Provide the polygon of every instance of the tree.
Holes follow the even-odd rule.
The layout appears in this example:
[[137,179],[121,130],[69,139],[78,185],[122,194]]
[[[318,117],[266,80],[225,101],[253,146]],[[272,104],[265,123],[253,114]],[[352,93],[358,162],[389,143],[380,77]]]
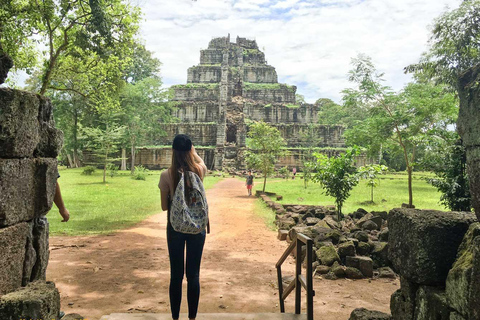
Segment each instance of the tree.
[[378,184],[379,182],[378,175],[385,174],[388,169],[388,167],[381,165],[370,164],[359,168],[358,172],[361,179],[363,179],[367,180],[367,184],[371,189],[371,198],[370,202],[374,204],[374,189]]
[[458,109],[455,97],[441,86],[436,86],[431,83],[410,83],[399,93],[394,92],[390,87],[383,85],[382,74],[377,72],[370,58],[362,55],[353,60],[354,67],[350,72],[349,80],[357,84],[358,88],[343,90],[345,104],[354,105],[365,113],[366,118],[348,129],[345,135],[349,144],[358,144],[370,150],[370,154],[380,153],[386,141],[397,145],[402,151],[408,175],[409,206],[413,206],[412,175],[419,147],[423,145],[427,136],[440,129],[447,130],[448,125],[453,124],[455,120],[454,116]]
[[44,95],[48,89],[57,89],[50,84],[58,77],[56,73],[63,65],[64,69],[77,73],[77,64],[72,64],[72,59],[77,63],[86,60],[113,60],[118,57],[117,63],[127,61],[139,23],[140,11],[123,0],[114,0],[106,2],[98,0],[80,0],[76,1],[64,0],[55,1],[51,0],[42,1],[10,1],[0,6],[0,19],[1,25],[0,40],[6,52],[12,56],[16,68],[27,68],[26,72],[34,70],[36,57],[39,53],[36,49],[36,44],[45,47],[40,79],[39,93]]
[[480,0],[467,0],[462,2],[456,10],[446,12],[435,20],[433,26],[431,35],[429,41],[429,50],[423,54],[419,63],[410,65],[405,68],[405,72],[413,72],[419,74],[428,79],[432,79],[439,83],[443,83],[448,85],[452,88],[458,90],[458,80],[460,76],[473,66],[480,64]]
[[314,104],[319,107],[318,114],[318,123],[325,125],[338,125],[340,124],[345,125],[349,122],[345,120],[350,116],[346,109],[342,106],[337,104],[330,99],[326,98],[319,98]]
[[104,129],[100,127],[88,128],[83,128],[83,137],[86,141],[86,145],[95,151],[97,155],[101,157],[102,161],[103,171],[103,182],[106,183],[106,172],[110,163],[117,159],[110,158],[110,154],[118,150],[118,146],[123,135],[124,135],[125,127],[116,125],[114,122],[106,121]]
[[455,144],[446,146],[447,148],[438,153],[441,159],[433,164],[433,162],[431,168],[437,177],[428,179],[426,180],[439,190],[442,194],[440,199],[441,203],[453,211],[471,211],[471,197],[466,169],[466,152],[465,148],[462,144],[461,140],[457,140]]
[[321,183],[324,189],[324,193],[328,196],[334,197],[338,216],[338,221],[340,221],[342,217],[342,208],[344,203],[349,196],[351,191],[358,183],[357,169],[354,162],[356,156],[360,154],[359,149],[355,147],[353,148],[348,148],[345,153],[343,153],[336,157],[330,157],[329,159],[327,155],[316,153],[315,155],[317,159],[315,167],[315,172],[313,176],[313,181]]
[[264,193],[265,191],[267,177],[274,172],[275,164],[278,158],[287,154],[284,148],[286,144],[278,129],[275,128],[262,121],[256,122],[249,127],[248,137],[251,138],[247,140],[246,161],[249,167],[261,171],[264,178],[263,191]]
[[167,91],[161,88],[162,83],[159,77],[150,77],[138,81],[134,83],[128,83],[122,93],[121,102],[122,107],[121,114],[121,123],[127,127],[127,135],[131,149],[131,171],[133,175],[135,168],[135,158],[136,148],[139,143],[145,143],[151,135],[162,134],[161,122],[166,122],[171,119],[173,105],[167,101]]

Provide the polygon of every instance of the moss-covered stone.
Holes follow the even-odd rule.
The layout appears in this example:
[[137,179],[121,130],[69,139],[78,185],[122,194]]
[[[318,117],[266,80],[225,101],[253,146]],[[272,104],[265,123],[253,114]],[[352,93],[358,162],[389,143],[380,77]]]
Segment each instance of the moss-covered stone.
[[347,256],[355,256],[356,252],[354,243],[351,241],[346,241],[348,242],[341,243],[338,247],[338,253],[343,262]]
[[473,242],[475,238],[480,235],[480,223],[475,223],[470,226],[458,250],[457,259],[453,265],[452,269],[449,271],[446,282],[446,290],[447,298],[451,307],[453,307],[458,312],[465,317],[468,315],[469,299],[470,287],[472,278],[473,258]]
[[340,262],[340,258],[334,246],[325,246],[320,248],[316,251],[317,255],[317,256],[322,264],[324,265],[331,266],[335,261]]
[[60,298],[59,293],[53,282],[37,281],[28,284],[27,286],[5,295],[0,298],[0,319],[5,320],[34,319],[59,319],[60,303]]

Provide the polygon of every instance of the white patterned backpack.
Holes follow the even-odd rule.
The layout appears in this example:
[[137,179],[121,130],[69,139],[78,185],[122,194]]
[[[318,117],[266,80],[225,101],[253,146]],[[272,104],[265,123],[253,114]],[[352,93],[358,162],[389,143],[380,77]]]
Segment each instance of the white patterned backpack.
[[181,176],[175,191],[172,201],[170,211],[170,222],[174,230],[178,232],[190,234],[197,234],[205,230],[208,223],[208,206],[204,187],[201,178],[193,172],[187,171],[191,185],[189,192],[189,199],[185,199],[185,181],[183,172],[179,172]]

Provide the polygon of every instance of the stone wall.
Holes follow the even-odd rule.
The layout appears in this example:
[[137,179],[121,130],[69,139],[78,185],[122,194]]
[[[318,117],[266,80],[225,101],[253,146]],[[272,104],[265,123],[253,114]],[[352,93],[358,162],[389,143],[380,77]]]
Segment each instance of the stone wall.
[[243,81],[251,83],[277,83],[278,81],[277,74],[274,67],[263,65],[259,66],[245,66],[243,69]]
[[56,158],[61,147],[63,136],[61,132],[55,128],[52,112],[52,105],[48,99],[31,93],[0,87],[0,259],[0,319],[10,320],[26,318],[45,319],[58,319],[60,304],[59,294],[53,283],[45,282],[49,255],[48,238],[48,222],[45,217],[51,208],[55,192],[58,172]]
[[264,121],[273,124],[300,123],[300,124],[315,123],[317,122],[318,107],[314,105],[304,104],[297,108],[290,108],[282,104],[275,104],[255,103],[247,102],[244,106],[245,117],[257,121]]
[[457,122],[459,134],[461,135],[467,154],[467,172],[469,177],[470,189],[472,197],[472,204],[479,220],[480,220],[480,64],[466,71],[460,78],[458,87],[460,102],[459,116]]
[[190,85],[176,85],[171,87],[174,91],[174,96],[173,101],[207,101],[218,100],[219,92],[219,88],[218,84],[198,84],[194,85],[192,84]]
[[296,86],[294,91],[289,87],[285,86],[281,86],[278,88],[263,88],[259,87],[258,89],[250,89],[247,87],[245,87],[243,93],[243,97],[256,101],[267,101],[277,103],[284,103],[289,104],[287,103],[295,104],[295,96]]
[[338,147],[343,148],[345,145],[345,141],[342,136],[345,128],[342,126],[334,126],[310,124],[298,124],[274,124],[273,126],[279,130],[281,135],[287,142],[287,146],[291,147],[300,146],[305,142],[306,136],[315,136],[315,147]]
[[218,120],[219,113],[218,102],[213,101],[197,102],[187,102],[183,102],[176,106],[176,110],[174,111],[173,116],[177,118],[182,122],[198,122],[202,123],[219,121]]
[[[277,169],[287,166],[291,170],[294,166],[301,171],[303,166],[303,160],[306,156],[310,156],[307,149],[301,148],[287,148],[289,155],[279,158],[275,165]],[[315,150],[316,152],[327,155],[329,157],[333,157],[338,156],[345,151],[345,149],[337,148],[323,148]],[[365,154],[363,154],[355,158],[355,165],[358,167],[364,166],[367,164],[373,163],[374,162],[367,158]]]
[[194,145],[203,146],[213,146],[216,144],[217,132],[217,124],[213,123],[178,123],[174,124],[161,124],[162,128],[166,133],[166,135],[158,138],[155,142],[156,145],[171,145],[174,137],[178,134],[186,134],[191,138]]
[[187,78],[187,83],[216,83],[220,82],[221,78],[221,66],[219,65],[210,66],[204,65],[197,66],[193,66],[188,69]]

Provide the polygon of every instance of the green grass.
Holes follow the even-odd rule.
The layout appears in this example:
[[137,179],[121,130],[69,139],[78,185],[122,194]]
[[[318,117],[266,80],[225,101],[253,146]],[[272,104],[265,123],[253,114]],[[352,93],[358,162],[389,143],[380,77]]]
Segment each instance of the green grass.
[[[369,211],[387,211],[396,207],[400,207],[402,203],[408,203],[408,196],[407,175],[404,173],[393,173],[381,177],[380,183],[374,190],[374,199],[375,203],[370,203],[370,188],[366,186],[366,180],[361,180],[359,184],[353,189],[342,210],[345,213],[350,213],[361,207]],[[323,188],[317,183],[310,182],[307,189],[304,188],[304,180],[297,176],[296,180],[274,179],[267,179],[266,191],[273,192],[283,196],[283,200],[279,203],[290,204],[327,205],[334,205],[334,198],[323,195]],[[447,210],[444,206],[439,203],[440,193],[436,189],[421,178],[431,176],[429,173],[414,173],[413,186],[413,204],[420,209],[426,209]],[[258,190],[262,190],[263,186],[263,179],[257,177],[254,189]]]
[[[276,225],[274,224],[274,220],[275,216],[270,208],[266,206],[266,205],[261,199],[257,199],[255,202],[255,214],[257,215],[264,220],[266,226],[271,230],[276,230]],[[268,180],[267,183],[268,185]]]
[[[55,204],[48,216],[50,224],[50,233],[54,235],[76,235],[105,234],[129,227],[153,214],[161,212],[160,195],[158,184],[161,171],[149,171],[146,181],[131,179],[129,172],[122,172],[114,178],[107,177],[107,184],[102,184],[102,171],[98,170],[90,176],[82,175],[83,169],[59,169],[60,177],[59,182],[65,204],[70,213],[70,219],[67,223],[61,222],[61,217]],[[206,176],[204,186],[208,189],[221,179],[220,177]]]

